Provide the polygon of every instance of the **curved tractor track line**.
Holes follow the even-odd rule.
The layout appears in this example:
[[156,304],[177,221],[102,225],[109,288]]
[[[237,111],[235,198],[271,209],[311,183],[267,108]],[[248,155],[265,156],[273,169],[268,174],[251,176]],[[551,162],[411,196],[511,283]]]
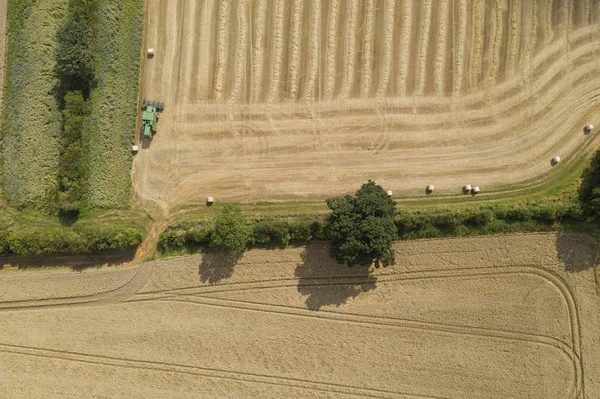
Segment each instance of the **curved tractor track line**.
[[[541,335],[482,328],[448,325],[382,317],[358,315],[332,311],[319,311],[318,314],[327,312],[328,316],[318,315],[313,311],[287,306],[274,305],[212,298],[201,293],[229,292],[286,287],[292,287],[300,285],[317,286],[358,284],[371,282],[366,275],[350,277],[319,277],[267,280],[259,282],[260,286],[226,289],[214,292],[212,288],[221,285],[233,286],[257,284],[254,282],[248,282],[225,284],[203,287],[191,287],[182,289],[157,291],[140,294],[131,301],[151,301],[155,300],[191,302],[176,298],[195,297],[207,306],[234,307],[231,303],[238,303],[243,309],[267,312],[274,312],[276,308],[283,309],[292,309],[297,313],[279,311],[279,313],[294,314],[304,317],[320,317],[338,320],[342,319],[349,322],[363,322],[367,320],[393,320],[407,322],[411,324],[408,328],[434,329],[436,327],[448,332],[449,330],[466,334],[466,330],[472,330],[469,334],[485,336],[491,334],[496,338],[514,339],[539,343],[560,348],[573,362],[575,382],[571,397],[577,398],[584,390],[583,369],[583,362],[581,356],[581,329],[575,300],[572,291],[559,276],[541,267],[535,266],[510,266],[506,267],[468,268],[441,271],[437,270],[402,273],[392,273],[378,277],[376,281],[385,282],[404,280],[412,280],[438,278],[482,276],[486,275],[527,274],[542,278],[558,289],[567,306],[572,342],[569,346],[554,338]],[[147,298],[139,298],[139,296],[147,296],[156,293],[162,293],[167,295]],[[257,305],[265,307],[271,310],[257,309],[252,309]],[[298,284],[303,280],[310,280],[311,284]],[[320,279],[329,281],[323,283],[315,282]],[[219,305],[226,301],[231,305]],[[280,284],[281,281],[289,281],[285,284]],[[381,321],[373,323],[382,325]],[[390,325],[389,321],[383,325]],[[297,314],[299,310],[303,314]],[[186,294],[181,291],[190,292]]]
[[424,398],[437,399],[432,396],[417,395],[374,388],[368,388],[289,377],[204,367],[174,363],[125,358],[43,348],[8,344],[0,344],[0,352],[29,356],[70,361],[81,363],[114,367],[186,374],[211,378],[289,387],[320,391],[346,394],[360,397],[381,398],[388,398],[392,399],[399,398]]
[[99,294],[58,298],[52,298],[36,300],[4,301],[0,303],[0,311],[30,310],[32,309],[65,307],[70,306],[77,306],[92,305],[123,302],[138,293],[148,282],[152,274],[153,266],[150,264],[146,264],[140,267],[138,271],[131,280],[124,285],[113,290],[107,291]]
[[[169,299],[190,296],[199,296],[218,300],[208,296],[211,294],[229,292],[237,292],[303,286],[323,286],[356,285],[373,282],[368,274],[350,276],[325,276],[301,277],[278,279],[272,279],[219,284],[143,292],[136,295],[130,302]],[[524,274],[539,277],[557,288],[564,300],[569,312],[571,328],[574,332],[570,335],[575,336],[573,347],[579,351],[577,343],[579,330],[576,326],[579,320],[571,316],[576,312],[575,301],[565,282],[558,276],[540,267],[530,266],[508,266],[504,267],[473,268],[444,270],[437,270],[413,272],[392,272],[376,276],[375,282],[388,282],[434,279],[505,275],[510,274]],[[341,313],[339,312],[321,310],[321,312]]]
[[[560,277],[540,267],[532,266],[512,266],[508,267],[468,268],[441,271],[437,270],[403,273],[395,272],[387,273],[377,279],[380,281],[389,281],[431,278],[466,277],[471,276],[513,274],[529,274],[541,277],[558,289],[567,305],[573,340],[572,348],[556,339],[535,334],[521,333],[491,329],[440,324],[373,316],[367,316],[331,311],[314,312],[293,307],[225,300],[199,295],[198,291],[190,294],[177,294],[181,292],[205,287],[195,287],[179,290],[165,290],[168,296],[145,299],[133,299],[132,302],[151,300],[158,300],[190,302],[176,299],[178,297],[193,296],[205,305],[222,307],[221,303],[226,302],[228,307],[267,312],[286,313],[293,309],[293,315],[309,317],[321,317],[349,322],[366,323],[395,327],[418,328],[425,330],[437,330],[452,333],[493,337],[491,338],[517,340],[552,346],[558,348],[574,362],[575,392],[577,396],[583,389],[583,373],[580,346],[580,336],[579,317],[572,292]],[[145,265],[132,280],[125,285],[107,294],[74,298],[67,298],[63,301],[52,299],[53,303],[39,304],[40,301],[25,301],[17,303],[16,308],[25,308],[30,309],[51,306],[91,305],[97,303],[107,303],[122,302],[144,287],[151,274],[151,268]],[[273,282],[280,282],[281,280],[294,281],[296,284],[287,284],[279,286],[295,286],[301,280],[308,280],[314,282],[306,285],[338,285],[343,284],[365,282],[365,276],[332,276],[289,279],[267,280]],[[235,286],[243,284],[256,284],[256,282],[222,284],[222,285]],[[329,281],[325,283],[313,283],[320,278]],[[1,310],[14,310],[16,307],[5,307]],[[256,289],[256,287],[248,287],[241,290]],[[139,296],[156,293],[150,292]],[[37,302],[32,304],[23,302]],[[305,314],[298,314],[299,310]],[[405,324],[399,326],[398,322]]]

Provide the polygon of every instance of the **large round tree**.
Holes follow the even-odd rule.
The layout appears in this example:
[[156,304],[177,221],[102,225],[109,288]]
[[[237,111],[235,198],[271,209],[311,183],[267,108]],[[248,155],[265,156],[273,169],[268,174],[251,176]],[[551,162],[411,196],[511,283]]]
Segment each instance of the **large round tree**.
[[251,227],[246,217],[241,211],[240,207],[235,204],[225,204],[222,210],[216,217],[214,231],[211,235],[210,246],[213,250],[227,253],[243,251],[249,243],[252,232]]
[[360,188],[354,196],[347,195],[343,197],[330,198],[325,202],[332,211],[326,221],[326,233],[331,239],[331,255],[337,262],[350,266],[358,265],[367,266],[374,263],[376,267],[394,265],[393,241],[397,238],[397,230],[394,223],[395,203],[380,186],[370,181]]

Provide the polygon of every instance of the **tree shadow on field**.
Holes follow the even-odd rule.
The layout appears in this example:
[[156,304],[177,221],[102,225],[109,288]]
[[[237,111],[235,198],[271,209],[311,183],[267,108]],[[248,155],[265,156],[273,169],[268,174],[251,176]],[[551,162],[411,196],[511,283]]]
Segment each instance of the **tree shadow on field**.
[[295,276],[299,279],[297,288],[299,293],[307,297],[305,302],[308,309],[317,310],[324,306],[332,305],[339,306],[344,304],[350,299],[356,298],[360,293],[376,289],[376,277],[370,274],[370,267],[360,266],[349,267],[338,264],[329,256],[329,245],[322,243],[312,243],[307,246],[301,256],[302,262],[297,265]]
[[199,266],[199,273],[201,281],[213,284],[220,282],[223,279],[227,279],[232,276],[235,266],[243,254],[243,251],[228,254],[222,253],[215,253],[207,252],[202,255],[202,260]]
[[595,266],[598,262],[599,254],[598,244],[594,238],[588,234],[576,233],[559,233],[556,242],[557,257],[564,265],[567,272],[578,272],[583,271]]

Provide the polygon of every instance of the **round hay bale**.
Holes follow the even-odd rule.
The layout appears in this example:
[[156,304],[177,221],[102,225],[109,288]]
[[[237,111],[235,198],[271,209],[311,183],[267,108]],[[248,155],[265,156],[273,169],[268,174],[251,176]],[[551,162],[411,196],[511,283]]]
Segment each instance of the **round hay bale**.
[[585,126],[584,131],[587,133],[591,132],[594,128],[593,124],[590,124]]
[[387,190],[386,192],[389,197],[392,197],[392,190]]
[[556,165],[557,164],[561,161],[561,158],[558,156],[554,156],[556,157],[552,158],[552,164]]
[[474,195],[480,192],[480,188],[478,186],[474,186],[471,191],[473,195]]
[[428,185],[426,189],[428,190],[426,191],[434,191],[435,188],[434,185]]
[[138,152],[139,149],[137,145],[132,145],[132,151],[134,154]]
[[467,192],[471,191],[472,188],[470,184],[468,184],[463,187],[463,191]]
[[147,54],[149,57],[153,57],[154,55],[154,49],[152,48],[148,48]]
[[206,202],[207,206],[209,206],[213,204],[214,202],[214,198],[210,196],[208,196]]

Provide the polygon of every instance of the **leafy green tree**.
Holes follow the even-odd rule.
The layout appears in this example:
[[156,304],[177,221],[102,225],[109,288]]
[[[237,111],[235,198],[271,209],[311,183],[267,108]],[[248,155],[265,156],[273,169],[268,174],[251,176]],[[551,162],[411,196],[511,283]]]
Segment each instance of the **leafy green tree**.
[[234,252],[243,251],[249,243],[252,236],[252,228],[246,217],[241,211],[240,206],[233,204],[226,204],[216,218],[214,231],[211,235],[210,244],[211,249],[216,251],[229,253]]
[[330,198],[325,202],[332,211],[327,219],[325,228],[327,236],[331,238],[331,256],[339,263],[349,266],[359,265],[366,266],[375,263],[376,267],[394,265],[394,252],[392,248],[393,241],[397,238],[397,230],[394,223],[395,209],[395,203],[380,186],[370,181],[358,189],[355,196],[347,195],[343,197]]
[[583,173],[581,185],[579,189],[579,198],[582,204],[586,216],[592,219],[600,220],[600,151],[598,151],[592,159],[589,167]]

